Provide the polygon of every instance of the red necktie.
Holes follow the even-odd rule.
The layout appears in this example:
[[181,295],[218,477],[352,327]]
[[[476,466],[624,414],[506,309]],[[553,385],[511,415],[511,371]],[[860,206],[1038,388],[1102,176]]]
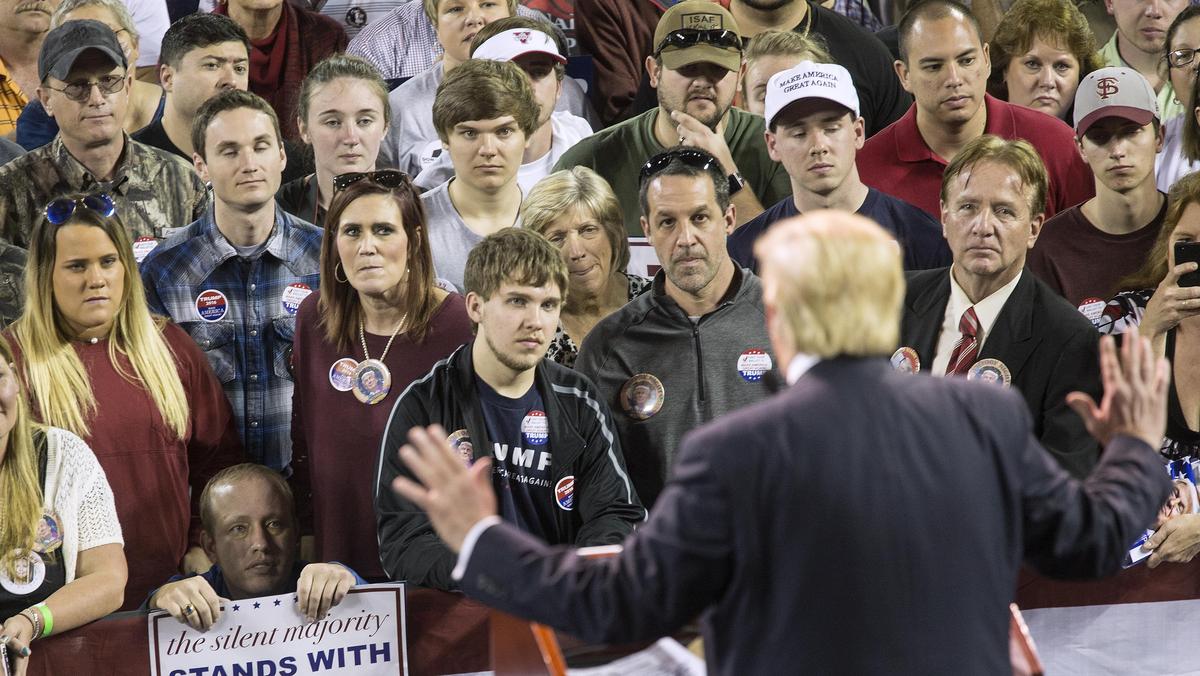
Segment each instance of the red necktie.
[[961,317],[959,327],[962,335],[952,351],[945,375],[965,375],[978,356],[979,348],[978,334],[979,328],[979,322],[973,306],[965,311]]

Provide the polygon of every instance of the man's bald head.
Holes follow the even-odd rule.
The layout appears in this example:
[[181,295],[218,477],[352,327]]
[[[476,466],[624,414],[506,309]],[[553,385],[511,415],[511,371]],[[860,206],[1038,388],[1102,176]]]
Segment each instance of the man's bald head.
[[935,21],[947,18],[953,18],[969,25],[982,45],[982,33],[978,21],[966,6],[952,0],[923,0],[909,8],[902,17],[897,27],[898,44],[900,60],[907,65],[911,42],[917,23]]

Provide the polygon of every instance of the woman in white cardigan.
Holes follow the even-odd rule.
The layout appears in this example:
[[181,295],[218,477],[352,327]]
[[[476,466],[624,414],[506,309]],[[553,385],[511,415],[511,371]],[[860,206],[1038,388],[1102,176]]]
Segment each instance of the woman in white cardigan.
[[35,639],[83,625],[118,609],[122,602],[127,574],[122,538],[111,491],[105,475],[89,447],[77,436],[61,429],[35,427],[30,418],[18,379],[11,365],[13,358],[8,342],[0,339],[0,618],[4,618],[0,640],[16,676],[24,675]]

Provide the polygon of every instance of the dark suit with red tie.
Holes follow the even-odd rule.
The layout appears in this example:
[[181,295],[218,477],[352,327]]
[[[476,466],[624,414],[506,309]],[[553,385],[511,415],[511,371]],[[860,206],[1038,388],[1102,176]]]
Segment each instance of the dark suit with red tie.
[[921,378],[894,372],[882,358],[821,361],[782,394],[719,418],[685,437],[671,475],[647,523],[627,539],[622,555],[608,560],[583,560],[566,548],[551,548],[502,522],[483,531],[467,558],[462,588],[469,595],[501,610],[557,627],[590,641],[634,641],[663,635],[702,615],[708,668],[713,674],[876,674],[927,676],[932,674],[1009,675],[1008,608],[1022,558],[1048,574],[1089,577],[1117,570],[1131,541],[1153,517],[1171,488],[1156,450],[1140,440],[1114,438],[1093,474],[1082,484],[1068,476],[1031,436],[1029,410],[1014,392],[957,379]]
[[[1100,447],[1087,432],[1081,420],[1066,404],[1065,397],[1070,391],[1084,391],[1099,400],[1101,389],[1098,365],[1099,334],[1085,317],[1026,269],[984,340],[978,359],[996,359],[1007,365],[1012,377],[1011,384],[1025,399],[1033,418],[1034,433],[1065,469],[1077,477],[1086,476],[1096,461]],[[901,326],[900,344],[914,349],[919,356],[922,374],[928,374],[934,359],[950,293],[949,267],[907,274],[908,283]]]

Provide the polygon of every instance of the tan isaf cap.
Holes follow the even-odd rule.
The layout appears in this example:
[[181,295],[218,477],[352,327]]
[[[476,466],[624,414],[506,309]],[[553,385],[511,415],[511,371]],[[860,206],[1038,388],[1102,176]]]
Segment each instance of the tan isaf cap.
[[[656,27],[654,38],[654,45],[656,52],[670,33],[680,30],[728,30],[742,37],[736,21],[730,12],[712,0],[685,0],[674,5],[664,13]],[[701,42],[685,48],[670,46],[660,52],[663,65],[673,71],[694,63],[705,62],[716,64],[730,71],[740,70],[742,56],[741,51]]]

